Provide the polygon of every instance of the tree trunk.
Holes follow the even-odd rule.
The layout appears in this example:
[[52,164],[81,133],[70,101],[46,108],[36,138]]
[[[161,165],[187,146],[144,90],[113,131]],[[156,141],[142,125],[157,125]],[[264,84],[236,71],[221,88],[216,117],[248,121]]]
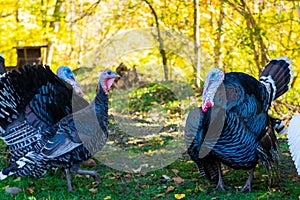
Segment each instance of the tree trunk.
[[[53,16],[54,19],[51,23],[50,21],[50,26],[53,30],[54,33],[56,33],[59,31],[60,25],[61,15],[63,2],[65,1],[61,0],[57,0],[54,11]],[[48,38],[46,39],[48,43],[47,52],[47,56],[46,63],[47,65],[51,65],[53,53],[54,51],[55,40],[55,36],[54,34],[52,38]]]
[[167,60],[166,53],[164,48],[164,44],[161,35],[161,33],[158,20],[158,17],[154,9],[150,3],[149,4],[148,0],[144,0],[147,4],[151,10],[153,15],[154,15],[155,19],[156,26],[157,30],[157,40],[159,44],[159,49],[162,59],[163,66],[164,70],[164,77],[167,82],[168,80],[168,71]]
[[254,56],[254,62],[255,62],[258,69],[259,74],[261,73],[263,68],[266,64],[268,60],[268,51],[263,41],[263,39],[261,33],[261,29],[255,20],[247,4],[244,0],[240,0],[241,4],[234,3],[229,1],[229,0],[224,1],[229,4],[229,5],[233,7],[233,9],[240,13],[245,19],[247,25],[247,29],[249,32],[249,37],[252,44],[251,48],[252,48]]
[[194,49],[195,57],[194,72],[194,76],[197,88],[198,87],[200,87],[200,82],[201,78],[200,76],[201,64],[200,60],[201,56],[200,47],[200,17],[199,4],[199,0],[194,0]]
[[219,12],[219,19],[217,21],[217,28],[216,39],[214,49],[214,57],[215,66],[222,69],[223,65],[221,58],[222,53],[221,50],[221,46],[222,28],[223,24],[225,15],[223,8],[223,3],[224,1],[222,0],[220,5]]

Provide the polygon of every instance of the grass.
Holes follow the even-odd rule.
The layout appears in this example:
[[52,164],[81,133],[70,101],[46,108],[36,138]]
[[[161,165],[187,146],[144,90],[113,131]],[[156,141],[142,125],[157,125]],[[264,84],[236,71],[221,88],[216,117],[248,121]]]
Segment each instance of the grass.
[[[169,165],[151,171],[145,172],[141,170],[135,170],[140,173],[133,173],[115,170],[100,162],[101,158],[97,157],[95,166],[91,167],[84,164],[81,167],[89,170],[96,170],[102,179],[101,185],[91,177],[72,174],[72,184],[74,191],[69,193],[67,189],[67,185],[64,173],[62,171],[50,172],[39,179],[27,177],[18,178],[8,177],[7,179],[0,181],[0,199],[33,200],[54,200],[69,199],[73,200],[100,199],[98,200],[119,199],[177,199],[181,196],[188,200],[197,199],[300,199],[300,181],[295,169],[289,153],[288,146],[285,140],[281,138],[280,142],[281,148],[281,155],[280,172],[281,182],[279,188],[269,188],[267,184],[267,175],[260,165],[255,171],[255,176],[251,193],[247,192],[243,193],[238,192],[238,188],[242,186],[247,179],[248,173],[242,170],[233,170],[226,168],[224,170],[224,181],[231,189],[224,191],[214,191],[215,184],[208,182],[204,177],[200,177],[196,165],[189,159],[188,155],[184,152],[179,153],[177,159]],[[120,116],[110,119],[110,139],[107,144],[112,144],[120,149],[128,151],[136,155],[140,154],[146,157],[155,155],[159,149],[163,149],[168,146],[172,146],[178,147],[174,140],[178,135],[179,130],[177,120],[178,116],[172,113],[167,113],[168,118],[166,120],[165,115],[150,116],[157,121],[154,125],[159,126],[162,121],[166,122],[160,132],[156,133],[156,126],[150,128],[149,121],[145,116],[140,117],[139,113],[126,116],[119,112]],[[126,103],[124,93],[118,96],[114,96],[116,105],[112,106],[122,111],[129,106]],[[143,131],[147,133],[142,137],[128,136],[125,132],[144,130],[145,127],[154,133],[147,135],[149,131]],[[22,191],[14,195],[5,192],[5,188],[16,187],[21,189]],[[0,167],[1,169],[7,166],[6,159],[6,154],[0,153]],[[0,152],[5,152],[5,146],[0,139]],[[119,158],[125,155],[115,152],[114,157]],[[181,101],[182,110],[188,110],[184,107],[186,102]],[[129,118],[129,122],[135,124],[135,126],[126,127]],[[136,163],[141,165],[142,159]],[[190,107],[192,101],[187,101]],[[125,114],[130,112],[125,109]],[[152,115],[155,109],[151,109]],[[135,127],[134,131],[129,128]],[[167,159],[170,155],[166,154]]]
[[[268,188],[266,182],[267,178],[263,169],[258,166],[253,184],[253,192],[240,193],[236,188],[242,186],[247,178],[247,172],[240,170],[235,170],[225,169],[224,180],[227,185],[232,187],[227,191],[216,191],[212,188],[216,185],[210,183],[204,178],[199,176],[196,166],[188,157],[185,153],[172,164],[161,169],[145,173],[133,173],[118,171],[110,168],[98,162],[96,167],[92,167],[82,166],[88,169],[98,171],[102,179],[102,184],[97,183],[93,178],[85,176],[72,175],[72,183],[74,191],[70,193],[67,190],[67,184],[63,173],[59,171],[55,173],[49,173],[39,179],[36,179],[27,177],[14,179],[10,177],[0,182],[0,199],[26,199],[30,200],[35,199],[47,200],[58,199],[175,199],[175,194],[185,194],[184,199],[298,199],[300,195],[300,182],[292,163],[288,151],[288,147],[285,141],[281,139],[281,145],[282,153],[280,169],[281,175],[281,181],[280,188]],[[3,191],[8,187],[17,187],[23,190],[13,196]],[[1,168],[6,166],[5,156],[1,153]]]

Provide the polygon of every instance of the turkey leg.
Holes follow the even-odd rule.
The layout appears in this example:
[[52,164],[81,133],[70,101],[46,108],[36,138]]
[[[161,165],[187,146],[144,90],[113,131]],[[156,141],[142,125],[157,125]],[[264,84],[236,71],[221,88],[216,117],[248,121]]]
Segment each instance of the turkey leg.
[[70,170],[69,169],[65,169],[67,182],[68,187],[68,191],[71,192],[72,190],[71,180],[70,175]]
[[247,180],[244,186],[240,191],[241,192],[243,192],[247,190],[248,190],[250,193],[252,189],[251,186],[254,175],[254,168],[250,170],[248,179]]
[[221,163],[218,163],[218,183],[215,189],[218,190],[216,189],[220,189],[224,191],[230,188],[225,185],[223,180],[222,177]]

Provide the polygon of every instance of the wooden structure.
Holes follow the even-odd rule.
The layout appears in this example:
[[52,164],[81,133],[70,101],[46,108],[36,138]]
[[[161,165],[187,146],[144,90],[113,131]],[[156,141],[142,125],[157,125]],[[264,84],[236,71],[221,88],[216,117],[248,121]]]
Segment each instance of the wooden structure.
[[26,64],[32,64],[30,65],[37,64],[42,64],[41,48],[48,47],[46,45],[42,46],[23,46],[13,47],[17,49],[17,56],[18,54],[17,62],[17,66],[22,66]]
[[44,46],[21,46],[13,47],[17,50],[17,66],[13,66],[6,66],[6,70],[9,71],[13,71],[11,70],[18,68],[16,67],[18,66],[22,66],[28,64],[32,65],[37,64],[43,64],[42,59],[42,54],[41,49],[47,47],[47,45],[42,45]]

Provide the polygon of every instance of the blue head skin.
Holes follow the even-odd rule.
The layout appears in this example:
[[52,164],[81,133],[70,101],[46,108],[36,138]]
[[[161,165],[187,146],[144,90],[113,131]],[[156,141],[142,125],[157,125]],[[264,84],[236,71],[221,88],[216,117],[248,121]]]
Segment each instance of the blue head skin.
[[56,72],[57,76],[63,80],[71,85],[73,85],[72,86],[74,90],[78,95],[83,96],[84,94],[80,85],[76,79],[76,78],[72,71],[69,67],[65,66],[60,66],[57,70]]

